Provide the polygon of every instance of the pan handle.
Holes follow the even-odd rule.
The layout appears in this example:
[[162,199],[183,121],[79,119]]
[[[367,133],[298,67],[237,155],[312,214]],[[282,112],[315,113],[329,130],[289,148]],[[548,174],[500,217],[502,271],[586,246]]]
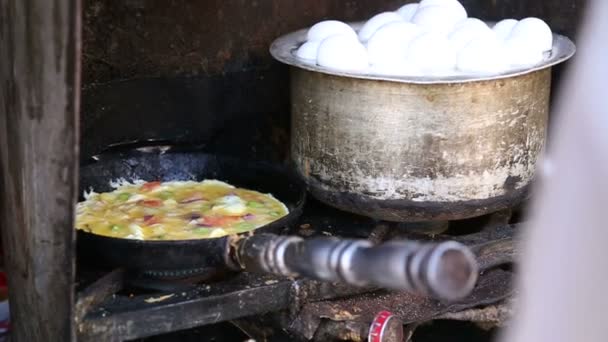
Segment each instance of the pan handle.
[[179,151],[191,152],[192,151],[201,151],[207,146],[202,143],[198,143],[190,141],[183,141],[164,139],[148,139],[146,140],[137,140],[121,142],[112,144],[106,147],[98,153],[85,160],[83,164],[95,163],[108,156],[118,155],[122,153],[132,153],[135,151],[142,153],[147,153],[162,154],[172,150],[172,152]]
[[424,243],[412,241],[393,241],[374,246],[367,240],[350,240],[331,238],[322,238],[304,239],[293,236],[278,236],[270,234],[258,234],[239,241],[236,251],[236,259],[239,266],[246,271],[261,272],[293,277],[301,276],[323,281],[341,282],[356,286],[372,286],[413,292],[445,300],[458,300],[470,294],[476,282],[478,274],[478,266],[474,255],[466,246],[452,241],[437,243]]

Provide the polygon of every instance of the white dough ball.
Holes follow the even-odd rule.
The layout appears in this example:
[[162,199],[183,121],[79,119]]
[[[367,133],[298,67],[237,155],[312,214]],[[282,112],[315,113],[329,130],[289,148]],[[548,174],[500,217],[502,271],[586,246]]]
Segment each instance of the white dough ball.
[[402,16],[402,18],[406,21],[410,22],[417,10],[418,10],[419,4],[415,3],[411,3],[403,6],[397,10],[397,13]]
[[422,8],[432,6],[455,6],[464,8],[460,3],[458,0],[422,0],[419,5],[421,9]]
[[463,48],[469,43],[473,40],[479,37],[486,36],[495,36],[494,32],[482,21],[478,19],[474,18],[468,18],[458,24],[457,24],[456,28],[449,34],[448,38],[456,50],[459,51]]
[[356,37],[356,33],[352,27],[345,23],[340,21],[332,20],[328,20],[326,21],[322,21],[314,25],[308,30],[307,35],[307,41],[321,41],[330,36],[338,34],[343,34],[352,35]]
[[458,23],[467,18],[466,11],[462,8],[450,6],[429,6],[422,8],[421,6],[412,19],[412,23],[419,25],[425,30],[431,32],[435,32],[446,35],[453,30]]
[[520,21],[513,19],[505,19],[500,21],[494,25],[493,30],[496,34],[499,39],[506,40],[510,35],[513,29],[518,23]]
[[419,27],[411,23],[405,22],[393,22],[384,25],[368,40],[367,47],[369,56],[370,64],[389,63],[395,61],[404,61],[408,47],[412,40],[422,33]]
[[542,51],[544,52],[552,50],[553,42],[553,35],[550,28],[543,20],[536,18],[527,18],[520,21],[514,26],[509,38],[524,38],[530,40],[532,44],[537,44]]
[[327,38],[320,43],[317,58],[317,65],[342,71],[349,71],[353,72],[365,70],[369,66],[367,50],[358,40],[350,35],[335,35]]
[[445,36],[435,33],[426,33],[419,36],[412,41],[406,55],[407,60],[427,74],[436,75],[445,73],[455,68],[456,60],[456,52],[451,45]]
[[483,30],[490,29],[488,25],[483,21],[477,18],[474,18],[470,17],[472,18],[467,18],[463,20],[456,24],[454,30],[456,30],[464,28],[470,29]]
[[422,0],[420,3],[418,8],[419,10],[424,8],[437,6],[444,7],[448,7],[452,9],[452,11],[462,14],[464,14],[464,19],[468,16],[467,12],[463,5],[457,0]]
[[404,20],[398,13],[394,12],[384,12],[374,16],[366,22],[360,30],[358,35],[361,42],[366,43],[379,28],[388,23],[395,22],[403,22]]
[[508,56],[503,45],[502,41],[498,39],[494,34],[490,36],[481,36],[476,38],[471,41],[458,53],[457,62],[457,69],[465,73],[482,74],[498,74],[507,70],[509,66]]
[[540,48],[529,39],[522,37],[509,37],[504,43],[505,49],[509,60],[509,64],[514,67],[531,67],[538,64],[544,60],[544,53]]
[[310,61],[314,64],[316,62],[318,51],[319,46],[321,42],[319,41],[309,41],[300,46],[296,53],[296,56],[301,59],[308,61]]

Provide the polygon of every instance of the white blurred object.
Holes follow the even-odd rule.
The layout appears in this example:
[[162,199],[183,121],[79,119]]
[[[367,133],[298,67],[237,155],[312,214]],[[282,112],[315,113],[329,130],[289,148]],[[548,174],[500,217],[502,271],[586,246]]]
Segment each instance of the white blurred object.
[[[294,53],[304,63],[315,64],[343,71],[358,72],[368,72],[387,76],[390,70],[395,70],[394,76],[403,76],[405,70],[414,70],[428,77],[485,74],[498,74],[506,71],[534,67],[548,57],[553,43],[553,33],[545,22],[537,18],[527,18],[520,21],[513,19],[506,19],[499,22],[491,28],[482,20],[468,17],[466,10],[458,0],[424,0],[419,3],[408,3],[394,12],[383,12],[372,17],[357,31],[344,22],[333,20],[322,21],[312,26],[307,33],[307,41]],[[326,46],[320,51],[323,41],[336,36],[343,37],[330,41],[337,46]],[[483,47],[482,41],[489,42],[494,51]],[[477,41],[466,51],[461,53],[472,41]],[[358,44],[346,39],[347,37],[357,40]],[[427,34],[423,40],[418,40],[423,34]],[[505,68],[504,59],[509,60]],[[492,56],[492,60],[483,60]],[[495,42],[496,37],[501,46]]]
[[474,18],[468,18],[459,23],[453,31],[449,34],[448,38],[455,49],[459,51],[462,49],[473,40],[482,37],[495,37],[494,32],[482,21],[478,19]]
[[474,18],[470,17],[472,18],[467,18],[457,23],[454,28],[454,31],[465,28],[467,29],[482,30],[490,29],[488,25],[483,21],[477,18]]
[[426,33],[419,36],[412,41],[406,54],[406,59],[416,67],[422,70],[425,74],[432,75],[444,75],[453,72],[456,62],[456,52],[451,45],[446,37],[442,35],[434,33]]
[[406,22],[392,22],[381,27],[370,39],[367,44],[370,64],[392,63],[404,60],[411,41],[421,34],[421,30],[414,24]]
[[366,43],[373,35],[378,29],[388,23],[395,22],[402,22],[405,20],[398,13],[394,12],[384,12],[374,16],[365,23],[360,30],[358,35],[359,39],[362,43]]
[[443,6],[460,7],[463,9],[465,8],[460,4],[461,3],[457,0],[422,0],[419,5],[419,8],[421,8],[433,6]]
[[514,67],[531,67],[543,61],[544,57],[543,51],[529,39],[522,37],[510,37],[504,42],[505,50],[508,56],[509,64]]
[[416,12],[420,4],[416,3],[411,3],[403,6],[397,10],[397,13],[402,16],[402,18],[406,21],[410,22],[412,18]]
[[297,50],[296,55],[298,58],[308,61],[306,62],[316,63],[316,62],[318,51],[319,46],[321,42],[319,41],[309,41],[304,44]]
[[535,45],[543,52],[552,50],[553,42],[553,35],[549,26],[543,20],[536,18],[527,18],[518,22],[513,28],[508,39],[525,39],[529,40],[531,45]]
[[474,39],[470,42],[458,53],[457,60],[457,69],[465,73],[478,74],[497,74],[506,71],[509,65],[504,46],[494,34],[490,36],[480,36]]
[[314,25],[308,30],[307,35],[307,41],[321,41],[330,36],[338,34],[343,34],[357,36],[355,31],[346,23],[334,20],[325,20],[327,21],[322,21]]
[[494,25],[493,30],[496,34],[499,39],[506,40],[510,35],[513,29],[518,23],[520,21],[513,19],[505,19],[500,21]]
[[608,64],[605,60],[608,48],[604,42],[608,32],[608,1],[592,1],[587,3],[588,12],[578,42],[579,52],[568,70],[567,77],[559,90],[554,112],[551,138],[547,154],[552,170],[550,174],[541,175],[531,211],[530,223],[521,232],[525,235],[519,240],[523,243],[519,266],[520,272],[517,282],[519,297],[517,311],[502,341],[533,342],[547,341],[554,342],[605,342],[608,338],[608,327],[606,316],[608,301],[606,290],[608,286],[608,229],[606,225],[606,209],[608,194],[608,108],[605,85],[608,74]]
[[319,46],[317,58],[317,64],[321,66],[331,68],[336,70],[353,72],[365,70],[369,65],[367,51],[363,45],[355,38],[349,35],[334,35],[323,40]]
[[452,31],[457,24],[467,18],[466,10],[461,6],[434,6],[422,7],[422,4],[412,19],[411,22],[418,25],[423,29],[427,31],[443,34],[447,34]]

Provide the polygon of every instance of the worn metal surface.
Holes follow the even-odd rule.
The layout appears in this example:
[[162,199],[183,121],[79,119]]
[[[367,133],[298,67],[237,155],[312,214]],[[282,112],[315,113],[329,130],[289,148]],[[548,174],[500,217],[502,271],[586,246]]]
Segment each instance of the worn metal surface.
[[483,256],[483,263],[478,266],[482,269],[488,269],[499,265],[504,264],[505,259],[511,258],[513,261],[517,253],[517,248],[512,237],[502,239],[486,243],[475,247],[474,251],[477,256]]
[[476,288],[470,296],[460,302],[452,303],[444,303],[406,293],[384,293],[380,292],[365,294],[360,296],[330,301],[307,303],[298,314],[295,320],[288,325],[291,333],[304,339],[313,339],[322,321],[327,320],[338,322],[359,322],[368,325],[373,319],[375,314],[383,309],[391,312],[401,319],[405,324],[428,321],[449,312],[457,312],[476,307],[488,305],[499,302],[512,294],[511,283],[512,273],[500,270],[493,270],[482,275]]
[[80,87],[80,0],[12,0],[0,2],[0,224],[10,292],[11,341],[69,341],[73,340],[74,266],[74,238],[73,219],[77,185],[79,91]]
[[82,292],[78,293],[77,300],[75,306],[75,320],[77,324],[81,322],[86,314],[93,308],[101,303],[109,297],[122,289],[124,285],[123,281],[125,274],[125,269],[116,269],[99,279],[89,286],[85,288]]
[[513,304],[511,300],[506,300],[506,301],[485,307],[481,308],[473,308],[458,312],[449,312],[442,315],[437,319],[444,319],[466,321],[488,324],[493,324],[499,326],[503,325],[513,316],[514,312]]
[[[164,333],[292,308],[298,312],[294,319],[289,325],[291,334],[312,338],[322,319],[330,319],[336,321],[352,321],[368,324],[379,309],[389,309],[407,322],[426,321],[447,312],[455,312],[497,302],[510,294],[510,283],[511,273],[498,270],[482,275],[479,284],[470,296],[461,301],[449,304],[402,292],[392,293],[386,292],[362,293],[367,291],[362,289],[309,281],[297,281],[281,278],[243,274],[232,280],[224,282],[220,286],[200,285],[189,291],[141,295],[130,297],[122,295],[110,297],[86,316],[78,325],[79,341],[120,341]],[[350,299],[327,301],[322,300],[339,298],[351,295]],[[282,311],[282,319],[289,319],[289,315]]]
[[217,284],[201,285],[193,285],[191,289],[172,292],[140,294],[128,296],[123,294],[110,296],[100,305],[93,308],[77,327],[79,341],[121,341],[203,326],[254,315],[259,315],[292,307],[299,308],[301,301],[312,301],[364,293],[370,290],[336,284],[280,278],[273,276],[242,273],[237,276]]
[[427,295],[434,298],[451,300],[460,299],[468,295],[476,283],[478,272],[477,262],[473,253],[464,245],[451,241],[436,243],[421,243],[413,241],[391,241],[375,246],[366,239],[315,238],[305,239],[294,236],[278,236],[270,234],[257,234],[238,241],[237,259],[244,270],[293,277],[300,277],[329,282],[337,282],[362,287],[374,287],[413,292]]
[[[446,313],[434,318],[433,320],[445,320],[475,322],[482,330],[489,330],[496,327],[502,327],[511,317],[515,313],[509,300],[478,308],[467,309],[463,311]],[[362,342],[366,340],[370,326],[368,322],[346,321],[335,321],[328,319],[324,319],[320,323],[312,339],[315,342],[339,341]],[[428,321],[411,323],[404,327],[404,339],[399,342],[407,342],[418,339],[427,340],[415,333],[418,327],[429,323]],[[266,341],[261,338],[256,341]]]
[[340,209],[391,221],[418,221],[432,219],[458,219],[475,216],[506,207],[519,199],[534,176],[537,160],[544,144],[548,113],[551,74],[549,69],[504,79],[463,83],[430,85],[357,79],[330,75],[293,68],[291,87],[292,111],[292,157],[299,172],[307,182],[313,195],[323,201]]
[[222,287],[201,286],[192,291],[184,292],[141,295],[130,298],[116,296],[111,298],[87,317],[78,327],[79,341],[119,341],[128,340],[217,323],[236,318],[282,309],[289,305],[293,284],[289,281],[279,281],[273,278],[253,278],[246,277],[230,282],[224,282]]
[[[300,309],[310,303],[349,297],[355,302],[358,295],[371,292],[375,289],[348,286],[334,283],[292,279],[246,273],[241,273],[234,278],[230,278],[214,284],[179,286],[171,290],[162,290],[153,294],[137,293],[131,298],[127,289],[107,299],[97,306],[84,305],[82,313],[88,312],[78,326],[81,340],[116,340],[154,335],[228,320],[241,319],[239,326],[249,332],[246,322],[252,322],[259,327],[258,318],[251,320],[242,318],[274,311],[282,326],[288,327],[299,317]],[[341,212],[313,201],[308,204],[300,223],[300,228],[293,232],[306,236],[320,236],[335,235],[356,238],[365,238],[377,223],[370,219]],[[515,226],[493,226],[476,233],[460,236],[438,235],[434,238],[400,229],[397,224],[388,223],[377,226],[382,228],[386,226],[397,235],[388,234],[383,237],[374,236],[377,242],[400,237],[404,238],[440,241],[455,239],[477,251],[476,257],[479,264],[488,266],[487,260],[493,260],[492,265],[512,263],[512,255],[508,253],[501,258],[498,254],[485,252],[477,248],[495,239],[505,240],[514,235],[516,230]],[[510,272],[503,273],[505,277],[485,274],[492,270],[482,269],[483,274],[479,283],[490,285],[479,287],[465,301],[457,302],[466,306],[449,306],[456,311],[474,307],[501,296],[510,288],[505,279],[511,276]],[[421,296],[398,293],[375,292],[376,296],[363,297],[366,304],[370,298],[378,298],[378,293],[383,299],[379,303],[396,302],[403,300],[402,305],[412,312],[424,311],[431,316],[446,312],[444,304]],[[277,334],[265,329],[254,329],[256,338]],[[86,304],[84,298],[90,298],[94,290],[83,290],[80,303]],[[153,303],[147,303],[146,299],[162,297],[170,294],[175,296]],[[300,329],[304,323],[300,322],[292,328],[292,333],[301,336]],[[91,286],[98,287],[106,282],[101,281]],[[315,321],[319,322],[319,317],[309,316]],[[488,276],[495,283],[488,284]],[[361,319],[360,324],[370,324]],[[106,290],[112,286],[100,286]]]

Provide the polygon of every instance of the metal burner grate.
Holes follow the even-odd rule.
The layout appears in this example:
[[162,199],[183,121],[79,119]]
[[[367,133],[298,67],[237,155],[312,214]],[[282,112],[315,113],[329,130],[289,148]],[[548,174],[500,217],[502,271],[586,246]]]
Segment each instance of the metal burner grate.
[[[243,273],[213,283],[201,284],[189,277],[184,281],[164,280],[161,285],[145,277],[139,280],[148,286],[143,290],[138,286],[132,286],[133,278],[125,277],[125,272],[117,270],[110,273],[98,272],[80,264],[81,275],[97,274],[97,280],[80,292],[77,307],[80,340],[124,340],[156,335],[222,322],[230,321],[258,341],[277,340],[287,332],[291,340],[329,341],[346,337],[356,340],[364,340],[369,332],[369,324],[380,310],[389,310],[406,325],[406,332],[412,333],[419,324],[437,319],[501,321],[505,319],[508,307],[503,304],[512,294],[511,286],[512,270],[502,267],[511,263],[515,252],[513,238],[518,226],[512,224],[510,211],[465,221],[424,225],[401,224],[381,222],[340,212],[311,201],[307,206],[299,222],[290,233],[307,237],[327,235],[368,239],[378,242],[399,238],[440,241],[451,239],[469,245],[476,255],[482,272],[474,292],[462,301],[446,303],[407,293],[386,292],[370,288],[357,288],[336,284]],[[195,270],[189,270],[187,276],[196,274]],[[171,272],[168,276],[184,275]],[[499,313],[492,316],[493,310]]]

